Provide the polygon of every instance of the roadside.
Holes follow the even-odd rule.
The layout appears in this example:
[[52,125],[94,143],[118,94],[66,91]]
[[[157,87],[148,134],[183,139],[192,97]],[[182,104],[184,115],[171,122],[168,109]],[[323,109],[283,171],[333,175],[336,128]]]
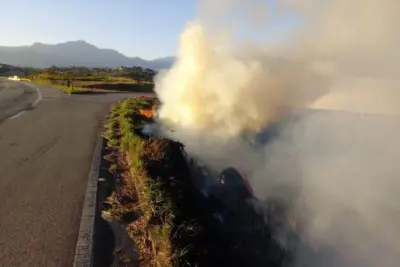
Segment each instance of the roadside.
[[[235,228],[244,221],[252,222],[259,220],[258,224],[265,225],[263,219],[249,211],[241,214],[246,218],[238,221],[232,216],[232,223],[221,224],[213,215],[220,205],[218,201],[209,201],[196,187],[192,176],[194,172],[189,163],[182,144],[162,137],[148,136],[142,133],[143,126],[153,122],[154,107],[157,103],[156,99],[143,98],[139,99],[127,99],[112,108],[105,126],[104,137],[106,141],[103,158],[102,177],[109,186],[103,193],[103,200],[108,190],[108,196],[102,204],[102,217],[99,222],[103,228],[95,230],[101,233],[94,242],[103,247],[95,251],[95,266],[137,266],[138,262],[144,266],[263,266],[267,263],[274,264],[282,255],[272,243],[268,234],[268,230],[240,232]],[[269,252],[257,250],[266,245]],[[126,234],[131,238],[130,242],[125,239]],[[121,227],[116,232],[117,224]]]
[[[160,266],[169,266],[172,248],[168,239],[170,235],[172,215],[172,207],[164,193],[160,188],[162,183],[151,180],[144,161],[146,152],[153,154],[153,161],[161,160],[159,156],[163,154],[163,144],[147,143],[152,141],[144,140],[140,133],[140,128],[152,119],[140,114],[140,110],[151,110],[155,103],[154,99],[132,99],[124,101],[118,105],[113,107],[106,125],[106,130],[103,135],[107,141],[106,145],[107,153],[105,157],[109,162],[107,168],[114,178],[114,190],[105,203],[105,208],[102,212],[102,217],[111,223],[118,222],[122,224],[131,238],[135,241],[138,248],[140,262],[146,267],[156,263]],[[119,264],[126,263],[136,260],[125,256],[129,250],[119,252],[118,258]],[[154,203],[152,197],[158,197]]]
[[108,93],[119,92],[115,90],[114,90],[91,88],[76,87],[55,83],[49,80],[33,80],[32,83],[45,86],[52,86],[50,87],[56,88],[63,91],[68,94],[84,94],[103,93]]

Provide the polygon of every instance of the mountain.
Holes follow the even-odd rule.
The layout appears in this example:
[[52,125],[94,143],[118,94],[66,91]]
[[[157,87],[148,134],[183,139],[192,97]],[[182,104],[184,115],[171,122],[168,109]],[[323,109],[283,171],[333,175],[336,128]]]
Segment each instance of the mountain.
[[65,67],[67,66],[104,67],[137,66],[157,70],[168,68],[172,65],[175,57],[168,57],[152,60],[147,60],[137,57],[128,57],[113,49],[103,49],[95,46],[84,41],[71,41],[52,45],[49,44],[35,43],[30,46],[10,47],[0,46],[0,62],[11,65],[42,68],[53,66]]

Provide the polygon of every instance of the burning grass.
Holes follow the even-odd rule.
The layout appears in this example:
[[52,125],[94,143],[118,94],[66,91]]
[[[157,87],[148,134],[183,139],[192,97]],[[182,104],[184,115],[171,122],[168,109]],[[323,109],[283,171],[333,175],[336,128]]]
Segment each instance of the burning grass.
[[127,99],[114,106],[110,112],[103,136],[107,139],[107,148],[110,153],[104,157],[110,162],[109,169],[115,179],[115,192],[106,200],[103,218],[120,222],[124,225],[129,235],[138,244],[141,266],[277,266],[285,255],[271,239],[271,234],[263,219],[244,200],[232,205],[236,207],[227,213],[226,223],[221,224],[214,214],[223,210],[220,200],[205,197],[194,184],[192,175],[196,175],[193,166],[189,166],[182,144],[163,137],[147,137],[142,132],[143,125],[152,122],[152,117],[155,113],[156,100],[147,98]]
[[[139,127],[150,120],[149,118],[141,115],[140,110],[145,109],[152,100],[134,99],[127,99],[113,107],[106,122],[103,136],[107,141],[107,146],[109,153],[105,158],[111,162],[109,169],[115,179],[115,191],[107,200],[106,205],[107,209],[102,212],[103,218],[110,220],[115,220],[120,222],[124,222],[127,214],[134,214],[137,219],[127,224],[126,228],[131,238],[136,241],[140,251],[140,260],[146,265],[152,265],[156,261],[164,262],[164,259],[158,259],[157,254],[152,249],[148,231],[150,224],[150,220],[153,216],[152,207],[148,186],[149,178],[143,166],[143,161],[142,154],[144,150],[145,140],[141,138],[138,134]],[[167,248],[162,253],[168,255]],[[160,266],[168,266],[164,264]]]

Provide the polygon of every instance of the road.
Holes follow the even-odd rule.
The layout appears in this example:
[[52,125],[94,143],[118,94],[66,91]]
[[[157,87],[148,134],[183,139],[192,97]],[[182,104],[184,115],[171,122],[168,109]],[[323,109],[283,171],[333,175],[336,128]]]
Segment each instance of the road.
[[[111,103],[133,94],[68,95],[56,89],[47,87],[29,87],[23,84],[0,80],[0,105],[0,214],[0,266],[60,267],[72,265],[86,187],[97,134],[101,128],[101,123]],[[24,111],[20,113],[22,107]]]
[[19,83],[14,82],[10,82],[3,78],[0,81],[0,122],[24,110],[28,109],[32,107],[38,99],[38,93],[36,89],[28,87],[21,87]]

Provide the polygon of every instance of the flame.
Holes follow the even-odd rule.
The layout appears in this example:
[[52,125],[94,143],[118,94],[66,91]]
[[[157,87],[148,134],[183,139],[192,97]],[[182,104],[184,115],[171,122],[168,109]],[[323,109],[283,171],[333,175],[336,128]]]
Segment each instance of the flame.
[[144,116],[150,119],[151,118],[155,116],[156,112],[158,106],[156,105],[157,104],[153,105],[151,109],[143,109],[139,110],[139,113]]

